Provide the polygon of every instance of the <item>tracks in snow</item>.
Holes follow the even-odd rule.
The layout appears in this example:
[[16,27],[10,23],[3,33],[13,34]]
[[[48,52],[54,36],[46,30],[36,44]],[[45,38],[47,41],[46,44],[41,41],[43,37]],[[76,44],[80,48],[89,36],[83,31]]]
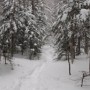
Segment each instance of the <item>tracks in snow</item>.
[[19,79],[19,80],[15,88],[13,89],[16,90],[27,90],[25,89],[30,90],[42,90],[39,88],[41,88],[39,84],[39,81],[40,77],[39,79],[40,74],[47,63],[52,61],[54,57],[54,50],[50,45],[47,45],[43,46],[42,50],[41,59],[43,62],[36,66],[32,71],[33,72],[30,71],[27,75],[20,78]]
[[34,69],[32,73],[31,72],[27,73],[29,74],[25,76],[20,78],[19,81],[19,82],[15,88],[14,90],[27,90],[25,89],[30,90],[37,90],[38,85],[39,77],[40,72],[42,71],[45,65],[45,63],[43,63],[43,64],[38,66]]

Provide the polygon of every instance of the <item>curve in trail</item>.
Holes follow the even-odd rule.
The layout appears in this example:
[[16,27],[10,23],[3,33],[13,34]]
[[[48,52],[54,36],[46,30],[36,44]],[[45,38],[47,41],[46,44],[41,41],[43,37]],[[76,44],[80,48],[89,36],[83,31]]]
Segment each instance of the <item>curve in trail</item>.
[[31,72],[27,73],[29,74],[25,76],[20,79],[18,84],[15,88],[14,90],[42,90],[40,89],[41,87],[40,83],[39,85],[39,81],[40,77],[39,79],[40,74],[43,70],[43,67],[44,69],[47,63],[52,61],[54,57],[54,50],[52,46],[51,48],[51,46],[47,44],[48,45],[44,45],[42,48],[41,60],[44,62],[38,65],[37,64],[37,68],[36,66],[32,73]]

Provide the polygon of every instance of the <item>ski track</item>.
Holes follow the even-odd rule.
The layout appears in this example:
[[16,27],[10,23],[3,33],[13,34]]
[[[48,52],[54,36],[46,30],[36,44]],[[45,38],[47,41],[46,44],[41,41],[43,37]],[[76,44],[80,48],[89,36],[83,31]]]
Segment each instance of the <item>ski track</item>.
[[44,62],[33,69],[31,73],[31,71],[26,75],[18,79],[18,82],[14,89],[15,90],[26,90],[27,87],[27,90],[42,90],[39,88],[42,88],[40,84],[39,86],[39,76],[46,64],[51,62],[52,61],[54,57],[53,58],[54,54],[54,50],[53,49],[50,45],[46,44],[48,45],[44,45],[42,48],[41,60],[45,61]]

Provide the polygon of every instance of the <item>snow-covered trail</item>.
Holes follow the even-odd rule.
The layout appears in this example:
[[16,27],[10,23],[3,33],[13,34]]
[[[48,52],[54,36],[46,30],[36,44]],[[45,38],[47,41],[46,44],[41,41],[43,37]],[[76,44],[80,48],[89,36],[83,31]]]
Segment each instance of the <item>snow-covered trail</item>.
[[42,49],[41,60],[43,60],[47,62],[47,63],[53,61],[54,57],[54,53],[55,51],[53,47],[51,45],[47,44],[45,45],[44,45]]
[[14,57],[14,61],[13,59],[14,65],[14,70],[12,71],[9,64],[5,65],[4,66],[3,59],[0,65],[0,90],[43,90],[41,89],[42,87],[40,82],[39,84],[41,72],[44,70],[42,69],[45,69],[47,64],[51,62],[52,62],[52,61],[54,57],[54,48],[52,46],[51,41],[47,40],[46,42],[47,42],[42,48],[40,60],[30,60],[19,57],[21,58],[18,58]]
[[27,76],[21,78],[14,90],[27,90],[25,89],[30,90],[37,90],[38,86],[38,82],[39,82],[38,78],[40,73],[42,70],[44,66],[43,64],[41,65],[36,67],[35,70],[34,69],[32,73],[27,75]]
[[[81,82],[80,77],[81,73],[80,75],[80,71],[85,69],[86,71],[86,68],[84,68],[83,65],[87,65],[87,61],[84,62],[84,63],[80,61],[76,62],[75,65],[72,66],[72,69],[75,71],[72,71],[74,75],[70,76],[69,77],[68,70],[68,65],[67,61],[63,62],[65,61],[61,62],[62,61],[58,62],[53,62],[54,56],[54,51],[55,51],[53,47],[49,44],[47,44],[42,47],[41,61],[43,61],[40,65],[35,68],[32,73],[27,75],[24,80],[23,78],[21,82],[19,85],[19,89],[17,88],[13,89],[16,90],[27,90],[25,89],[30,90],[89,90],[89,87],[85,88],[81,88],[80,86]],[[79,66],[80,64],[83,66]],[[75,80],[77,81],[74,81]]]
[[40,74],[45,67],[47,63],[51,62],[53,60],[54,56],[54,51],[53,47],[51,47],[48,43],[46,46],[45,44],[42,48],[41,59],[42,63],[35,68],[32,73],[31,73],[26,76],[21,78],[18,83],[14,90],[27,90],[25,89],[30,90],[41,90],[40,87],[41,89],[41,84],[39,83],[40,79],[40,77],[39,79]]

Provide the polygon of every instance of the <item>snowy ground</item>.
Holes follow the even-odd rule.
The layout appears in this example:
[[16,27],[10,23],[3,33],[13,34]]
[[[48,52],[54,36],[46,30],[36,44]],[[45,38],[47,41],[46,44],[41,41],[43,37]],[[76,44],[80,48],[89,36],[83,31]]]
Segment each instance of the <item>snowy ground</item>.
[[90,88],[90,77],[86,78],[84,84],[84,85],[81,89],[80,85],[81,83],[81,79],[82,71],[87,71],[88,69],[88,60],[85,55],[83,55],[79,57],[77,57],[73,65],[72,66],[72,74],[70,77],[68,74],[68,62],[66,61],[54,61],[54,50],[53,46],[46,44],[48,45],[43,46],[42,50],[41,59],[42,60],[31,60],[31,61],[27,59],[18,58],[14,57],[14,70],[11,70],[10,65],[8,64],[6,65],[2,62],[1,61],[0,68],[0,90],[89,90]]

